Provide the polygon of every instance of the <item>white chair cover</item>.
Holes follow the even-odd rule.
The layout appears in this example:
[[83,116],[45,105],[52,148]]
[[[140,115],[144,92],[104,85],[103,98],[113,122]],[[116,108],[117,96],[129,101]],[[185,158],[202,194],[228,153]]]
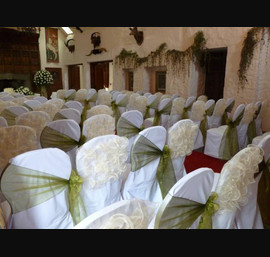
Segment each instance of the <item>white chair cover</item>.
[[[225,133],[229,126],[227,125],[223,125],[216,128],[208,129],[207,132],[206,140],[204,150],[204,154],[220,159],[225,158],[219,154],[224,152],[224,141],[222,140]],[[235,111],[232,120],[233,122],[240,117],[243,113],[245,108],[245,104],[240,104]]]
[[151,223],[152,219],[155,217],[155,213],[157,209],[158,204],[153,202],[141,200],[142,199],[131,199],[127,200],[122,200],[112,204],[94,213],[83,220],[73,228],[76,229],[147,229]]
[[86,98],[88,91],[89,90],[82,88],[84,89],[79,89],[76,93],[74,100],[80,102],[82,105],[86,99]]
[[95,106],[97,101],[97,93],[96,89],[92,88],[93,89],[89,89],[88,94],[87,92],[86,100],[92,99],[90,102],[90,106],[91,108]]
[[270,132],[266,132],[261,135],[254,138],[253,137],[252,144],[258,145],[266,136],[270,135]]
[[67,101],[71,101],[75,99],[76,91],[75,89],[69,89],[65,91],[65,95],[64,99],[67,103]]
[[1,116],[0,117],[0,127],[7,127],[8,125],[8,124],[5,118]]
[[182,97],[178,97],[172,100],[172,107],[168,122],[168,127],[169,127],[173,126],[176,122],[182,119],[183,108],[184,108],[185,103],[185,99]]
[[59,89],[59,91],[58,89],[56,93],[57,97],[58,98],[64,100],[66,92],[66,90],[64,89]]
[[31,100],[36,100],[42,103],[44,103],[48,101],[48,99],[46,97],[42,96],[37,96],[35,97]]
[[69,107],[71,108],[62,109],[58,111],[55,115],[53,120],[64,119],[72,119],[78,123],[79,125],[81,121],[81,113],[76,109]]
[[23,105],[24,101],[27,100],[24,95],[22,96],[14,98],[16,99],[10,100],[13,102],[18,105]]
[[96,137],[106,135],[114,135],[115,133],[115,118],[107,114],[100,114],[92,116],[84,121],[83,126],[82,134],[86,137],[86,141],[88,141]]
[[68,101],[64,104],[62,108],[73,108],[77,110],[81,113],[82,113],[83,107],[83,105],[78,101],[71,100],[69,101]]
[[41,105],[41,102],[37,100],[26,100],[25,102],[24,100],[23,106],[27,107],[30,111],[34,110],[37,106]]
[[51,103],[55,105],[57,109],[60,109],[64,106],[65,102],[63,99],[55,98],[51,99],[50,99],[45,103]]
[[[162,196],[158,181],[156,177],[158,165],[159,165],[160,157],[158,158],[152,161],[141,168],[137,170],[134,170],[130,172],[124,184],[122,189],[122,193],[123,199],[130,199],[135,198],[155,202],[162,202]],[[156,126],[145,129],[139,133],[134,142],[133,146],[131,150],[131,165],[132,163],[132,159],[133,149],[137,143],[140,136],[144,136],[161,150],[164,148],[167,136],[167,132],[165,128],[161,126]]]
[[[14,196],[9,196],[9,189],[6,184],[13,178],[10,176],[16,176],[11,171],[11,165],[4,172],[1,181],[1,187],[5,196],[12,207],[11,221],[8,228],[13,229],[68,229],[73,228],[74,224],[70,211],[69,213],[68,194],[68,186],[61,192],[56,194],[48,200],[42,200],[42,193],[39,199],[42,203],[38,203],[32,207],[27,209],[30,199],[28,199],[31,193],[29,189],[29,193],[22,190]],[[50,176],[54,176],[65,180],[69,180],[72,169],[68,155],[59,149],[55,148],[49,148],[45,149],[42,149],[31,151],[18,155],[10,160],[10,164],[23,169],[24,168],[41,172],[45,175]],[[12,189],[15,188],[21,188],[24,184],[24,180],[22,176],[18,176],[16,183]],[[35,179],[33,179],[33,184],[35,183]],[[54,190],[52,187],[50,190]]]
[[40,141],[40,137],[41,133],[44,128],[51,120],[49,116],[46,112],[42,111],[29,111],[31,112],[27,112],[20,115],[16,118],[16,125],[19,125],[28,126],[34,129],[36,133],[37,144],[37,148],[41,148]]
[[182,118],[185,119],[190,118],[190,114],[193,103],[196,101],[196,97],[194,96],[189,96],[186,101],[185,103],[184,110]]
[[0,127],[0,139],[1,137],[0,144],[0,176],[4,168],[8,163],[10,159],[19,154],[24,152],[33,150],[37,149],[37,139],[35,130],[27,126],[17,125],[12,125],[14,126],[4,127]]
[[15,99],[15,97],[11,96],[7,95],[9,96],[4,96],[0,98],[2,101],[11,101]]
[[16,117],[17,117],[24,113],[29,112],[29,111],[26,107],[22,106],[9,106],[4,109],[0,115],[1,116],[5,118],[9,126],[15,125],[16,123]]
[[261,102],[263,103],[257,102],[256,104],[258,107],[258,112],[257,116],[255,120],[256,126],[256,131],[258,136],[263,134],[262,127],[262,122],[264,114],[264,109],[266,106],[266,101]]
[[151,95],[148,97],[147,108],[149,109],[149,113],[147,110],[145,116],[144,115],[144,119],[151,117],[154,117],[155,111],[158,107],[160,100],[159,102],[159,98],[157,94],[153,94],[155,95]]
[[213,128],[217,128],[217,127],[221,126],[222,121],[222,117],[225,111],[226,107],[226,103],[225,99],[222,98],[218,100],[215,105],[214,110],[211,116],[207,116],[208,123],[208,127],[209,129]]
[[17,106],[14,102],[8,101],[0,101],[0,114],[1,114],[3,110],[7,107],[12,106]]
[[194,148],[196,137],[197,139],[198,127],[195,123],[188,119],[184,119],[177,122],[171,127],[168,130],[167,140],[167,144],[170,149],[172,162],[176,178],[177,181],[187,174],[184,165],[185,157],[191,154]]
[[95,115],[102,114],[106,114],[112,116],[113,116],[113,113],[112,108],[106,105],[97,105],[91,108],[91,109],[87,111],[87,118],[89,118]]
[[[61,108],[62,107],[59,107],[55,104],[51,102],[47,102],[51,100],[48,100],[48,101],[40,105],[35,108],[34,107],[34,111],[44,111],[49,114],[49,115],[51,119],[52,121],[55,115]],[[55,99],[50,99],[53,100]]]
[[122,199],[120,191],[122,183],[123,175],[127,167],[127,155],[128,139],[124,137],[120,137],[116,135],[107,135],[94,138],[84,144],[77,150],[76,163],[78,173],[84,181],[81,191],[81,195],[86,208],[87,216],[111,204],[119,201]]

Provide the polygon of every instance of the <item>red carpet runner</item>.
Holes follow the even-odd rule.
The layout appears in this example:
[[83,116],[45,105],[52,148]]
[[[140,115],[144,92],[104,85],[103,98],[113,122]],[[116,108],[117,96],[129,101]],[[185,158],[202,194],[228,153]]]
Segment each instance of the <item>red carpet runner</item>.
[[193,151],[191,155],[187,156],[186,155],[185,164],[184,162],[187,174],[188,173],[194,170],[199,168],[206,167],[210,168],[215,172],[220,173],[222,169],[223,166],[227,161],[214,158],[204,154],[205,153],[194,151]]

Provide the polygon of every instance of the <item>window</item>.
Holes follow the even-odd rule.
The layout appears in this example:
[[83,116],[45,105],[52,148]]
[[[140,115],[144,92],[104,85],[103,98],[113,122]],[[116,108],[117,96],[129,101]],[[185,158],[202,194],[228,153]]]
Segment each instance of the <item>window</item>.
[[166,89],[166,71],[157,71],[156,74],[156,91],[159,92],[165,93]]

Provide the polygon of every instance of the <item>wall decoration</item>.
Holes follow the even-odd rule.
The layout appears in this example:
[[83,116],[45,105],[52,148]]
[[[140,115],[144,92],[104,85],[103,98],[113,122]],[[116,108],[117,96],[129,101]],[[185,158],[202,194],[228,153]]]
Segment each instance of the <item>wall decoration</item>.
[[47,62],[59,63],[59,58],[58,39],[58,29],[54,28],[50,28],[46,27],[45,29],[46,47],[46,52]]
[[108,51],[104,48],[99,48],[101,41],[100,34],[99,32],[95,32],[91,34],[91,43],[93,44],[94,48],[88,55],[85,56],[89,56],[93,54],[100,54],[104,51],[106,52]]
[[68,48],[71,53],[73,53],[75,50],[75,43],[74,36],[72,33],[70,36],[69,34],[66,38],[64,42],[65,46]]
[[129,35],[133,35],[138,45],[141,45],[144,39],[143,32],[144,31],[140,31],[136,28],[138,27],[132,27],[134,28],[129,28],[131,32],[130,33]]

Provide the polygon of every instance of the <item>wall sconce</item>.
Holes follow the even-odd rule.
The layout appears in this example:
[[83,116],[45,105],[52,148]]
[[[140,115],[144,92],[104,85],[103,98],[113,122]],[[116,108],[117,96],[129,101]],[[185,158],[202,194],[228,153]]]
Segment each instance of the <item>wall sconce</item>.
[[74,36],[75,35],[71,34],[67,36],[64,43],[67,48],[68,48],[71,53],[73,53],[75,50],[75,43]]

